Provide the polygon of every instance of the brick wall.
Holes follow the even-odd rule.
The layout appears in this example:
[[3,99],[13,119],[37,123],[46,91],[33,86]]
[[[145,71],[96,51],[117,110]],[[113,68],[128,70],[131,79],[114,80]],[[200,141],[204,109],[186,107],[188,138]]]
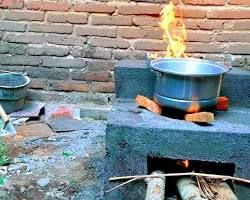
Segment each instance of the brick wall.
[[[165,44],[161,40],[161,31],[158,27],[159,14],[163,5],[168,2],[162,0],[141,0],[149,2],[129,2],[129,0],[113,2],[92,2],[70,3],[66,1],[57,2],[49,1],[0,0],[0,69],[27,72],[31,78],[29,97],[33,99],[48,100],[62,100],[70,102],[76,102],[88,100],[93,100],[103,103],[110,101],[114,97],[113,68],[115,63],[120,59],[129,58],[144,59],[146,51],[164,51]],[[222,60],[222,53],[226,51],[235,55],[235,66],[247,67],[250,62],[250,0],[175,0],[177,17],[181,15],[188,30],[187,51],[190,55],[218,61]]]

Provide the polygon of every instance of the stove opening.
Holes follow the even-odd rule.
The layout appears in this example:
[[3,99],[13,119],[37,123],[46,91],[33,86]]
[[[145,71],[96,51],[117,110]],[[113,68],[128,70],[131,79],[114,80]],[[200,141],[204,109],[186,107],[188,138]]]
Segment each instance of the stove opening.
[[[147,161],[148,170],[148,174],[150,174],[154,171],[160,170],[164,172],[165,173],[173,173],[194,172],[213,174],[224,175],[234,176],[235,170],[235,164],[233,163],[221,163],[204,161],[196,160],[184,160],[186,159],[180,160],[176,159],[164,158],[154,157],[148,156]],[[176,186],[176,182],[181,177],[167,177],[166,180],[166,197],[179,196]],[[230,181],[226,182],[229,184],[232,189],[233,189],[233,185]]]

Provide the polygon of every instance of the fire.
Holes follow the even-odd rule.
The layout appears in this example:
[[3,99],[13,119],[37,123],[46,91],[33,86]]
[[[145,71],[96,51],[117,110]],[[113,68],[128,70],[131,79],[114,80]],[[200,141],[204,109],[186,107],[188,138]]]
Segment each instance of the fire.
[[190,160],[184,159],[186,160],[181,160],[177,161],[177,164],[181,166],[186,169],[188,168],[190,164],[189,161]]
[[[167,46],[166,45],[166,50],[162,56],[160,57],[173,58],[177,58],[188,57],[185,53],[186,47],[185,43],[186,37],[186,31],[184,23],[183,23],[181,18],[176,18],[175,15],[174,5],[171,1],[169,4],[165,6],[161,12],[161,16],[159,24],[162,30],[163,30],[163,34],[162,39],[166,42]],[[158,57],[158,53],[151,54],[151,58],[154,59]]]
[[197,101],[199,100],[199,98],[194,96],[193,98],[192,96],[192,101],[193,101],[190,106],[187,110],[188,113],[195,113],[200,111],[200,105]]

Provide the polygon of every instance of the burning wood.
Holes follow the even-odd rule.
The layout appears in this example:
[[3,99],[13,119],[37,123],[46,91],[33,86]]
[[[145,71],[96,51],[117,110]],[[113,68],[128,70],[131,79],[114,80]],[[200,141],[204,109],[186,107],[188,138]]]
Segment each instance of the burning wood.
[[162,109],[157,103],[152,100],[151,100],[144,96],[138,95],[136,98],[136,102],[138,105],[138,106],[146,108],[148,110],[157,114],[161,114],[162,113]]
[[228,110],[229,104],[229,99],[226,97],[219,97],[216,105],[216,109],[219,110]]
[[[164,200],[165,198],[165,183],[166,177],[156,177],[154,178],[147,178],[146,181],[148,186],[147,187],[146,196],[145,200]],[[164,173],[160,171],[156,171],[151,174],[152,175],[160,175]]]
[[210,112],[197,112],[199,113],[187,114],[185,115],[185,119],[186,121],[197,122],[206,123],[213,122],[214,120],[214,114]]

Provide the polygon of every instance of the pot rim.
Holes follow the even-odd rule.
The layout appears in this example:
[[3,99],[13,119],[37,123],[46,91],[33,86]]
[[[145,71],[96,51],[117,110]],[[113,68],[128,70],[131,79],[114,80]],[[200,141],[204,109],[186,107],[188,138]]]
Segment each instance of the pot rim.
[[[198,77],[205,76],[215,76],[222,75],[228,72],[231,68],[217,62],[212,61],[208,60],[199,59],[193,58],[158,58],[160,59],[151,60],[149,66],[153,71],[160,72],[177,75],[186,76],[194,76]],[[205,72],[207,73],[188,73],[180,71],[169,70],[167,69],[163,69],[158,66],[158,64],[164,62],[169,63],[173,62],[174,63],[182,62],[186,62],[190,63],[193,62],[197,64],[206,64],[212,66],[216,68],[219,68],[221,72],[211,73]]]
[[16,86],[8,86],[0,85],[0,88],[7,89],[12,89],[21,88],[26,86],[30,83],[30,79],[27,75],[16,73],[2,73],[4,74],[0,74],[0,77],[5,75],[8,74],[19,76],[22,76],[25,80],[26,82],[24,84]]

